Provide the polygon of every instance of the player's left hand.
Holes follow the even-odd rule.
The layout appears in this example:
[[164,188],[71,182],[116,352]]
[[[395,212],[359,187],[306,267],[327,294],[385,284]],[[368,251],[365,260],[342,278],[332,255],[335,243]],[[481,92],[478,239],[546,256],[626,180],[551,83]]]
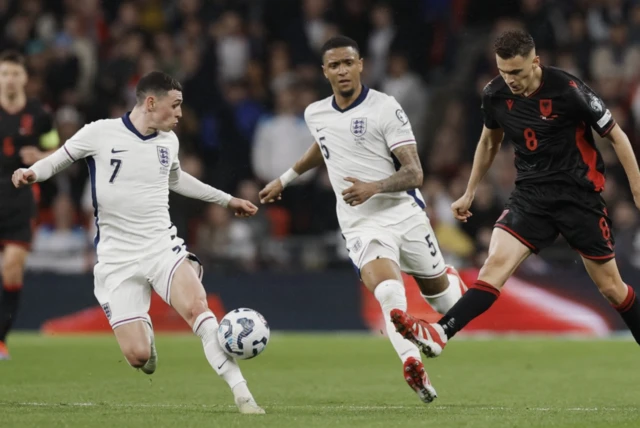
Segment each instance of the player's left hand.
[[234,211],[235,215],[239,217],[249,217],[254,215],[258,212],[258,208],[252,203],[250,201],[237,198],[233,197],[228,205],[228,208]]
[[374,195],[378,193],[379,189],[378,184],[374,182],[363,182],[355,178],[347,177],[343,179],[350,182],[353,184],[342,192],[343,198],[346,203],[351,206],[356,206],[365,202]]
[[20,154],[22,162],[28,166],[34,165],[33,164],[43,158],[43,152],[36,147],[32,146],[27,146],[20,149]]

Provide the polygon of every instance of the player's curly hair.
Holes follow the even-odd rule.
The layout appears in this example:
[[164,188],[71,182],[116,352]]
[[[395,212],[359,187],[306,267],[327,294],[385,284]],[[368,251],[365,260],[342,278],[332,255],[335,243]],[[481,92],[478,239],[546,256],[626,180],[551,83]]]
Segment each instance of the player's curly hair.
[[494,43],[494,51],[501,59],[509,59],[518,56],[527,57],[535,47],[535,43],[532,36],[528,32],[521,30],[510,30],[502,33],[497,37]]

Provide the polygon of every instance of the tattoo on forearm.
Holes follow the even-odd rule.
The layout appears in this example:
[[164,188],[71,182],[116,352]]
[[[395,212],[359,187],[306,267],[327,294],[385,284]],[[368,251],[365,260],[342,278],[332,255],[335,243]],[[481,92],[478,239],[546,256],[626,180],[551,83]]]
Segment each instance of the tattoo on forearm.
[[406,145],[394,150],[393,153],[400,163],[401,167],[398,171],[386,179],[379,181],[381,193],[410,190],[422,185],[423,174],[418,155],[415,145]]

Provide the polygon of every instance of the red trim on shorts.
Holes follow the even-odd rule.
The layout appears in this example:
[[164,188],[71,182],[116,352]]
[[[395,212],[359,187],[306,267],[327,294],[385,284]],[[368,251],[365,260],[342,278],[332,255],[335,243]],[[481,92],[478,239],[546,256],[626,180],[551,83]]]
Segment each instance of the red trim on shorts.
[[628,289],[628,293],[626,297],[620,305],[613,305],[614,309],[620,313],[623,313],[629,310],[635,301],[636,299],[636,295],[634,290],[631,286],[627,285]]
[[28,251],[30,251],[31,247],[31,243],[29,242],[14,240],[0,240],[0,247],[4,247],[7,245],[15,245],[23,248]]
[[593,184],[595,192],[601,192],[604,188],[605,182],[605,178],[603,174],[597,170],[597,166],[598,154],[596,150],[585,138],[586,126],[584,122],[581,122],[576,129],[575,140],[578,149],[581,155],[583,162],[588,166],[587,179]]
[[593,256],[587,255],[578,250],[575,250],[583,257],[592,260],[600,261],[613,259],[615,257],[615,253],[609,254],[610,255],[598,256]]
[[19,283],[21,284],[3,284],[3,290],[10,291],[10,292],[15,291],[21,290],[23,288],[23,284]]
[[500,295],[500,290],[499,290],[488,283],[480,280],[478,280],[469,288],[475,288],[482,291],[488,292],[495,295],[497,297],[501,296]]
[[117,321],[111,325],[112,329],[114,329],[119,326],[138,320],[142,320],[148,323],[148,319],[145,317],[140,316],[136,316],[136,317],[129,318]]
[[493,226],[502,229],[513,236],[523,244],[533,251],[535,254],[539,251],[534,245],[530,243],[525,239],[517,233],[508,227],[504,225],[500,224],[496,224]]

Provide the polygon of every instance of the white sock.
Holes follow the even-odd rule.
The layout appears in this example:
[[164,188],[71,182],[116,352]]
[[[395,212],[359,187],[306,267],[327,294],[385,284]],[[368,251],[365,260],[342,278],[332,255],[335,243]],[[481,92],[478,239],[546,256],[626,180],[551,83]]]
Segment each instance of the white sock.
[[218,323],[215,316],[212,312],[208,311],[199,315],[194,322],[193,329],[194,333],[202,339],[205,356],[212,367],[221,378],[227,382],[233,393],[235,398],[246,397],[252,397],[237,361],[226,354],[220,345],[217,337]]
[[451,307],[462,297],[462,292],[460,286],[460,279],[455,275],[448,274],[449,284],[448,288],[442,292],[435,295],[429,296],[422,294],[422,296],[431,306],[434,310],[441,314],[446,314]]
[[400,309],[406,312],[407,306],[407,302],[404,287],[400,281],[394,280],[387,280],[380,283],[375,289],[374,294],[381,306],[385,322],[387,334],[392,344],[398,355],[403,362],[410,356],[420,359],[420,351],[414,344],[402,337],[396,330],[394,325],[391,321],[391,311],[394,309]]

